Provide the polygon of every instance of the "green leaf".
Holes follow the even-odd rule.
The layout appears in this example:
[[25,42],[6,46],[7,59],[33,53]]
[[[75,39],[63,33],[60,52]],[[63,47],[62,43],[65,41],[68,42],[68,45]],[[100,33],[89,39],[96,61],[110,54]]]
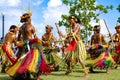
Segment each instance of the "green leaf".
[[120,23],[120,16],[117,21],[118,22]]
[[105,8],[103,11],[104,13],[108,13],[108,12]]
[[120,5],[119,3],[117,10],[120,12]]

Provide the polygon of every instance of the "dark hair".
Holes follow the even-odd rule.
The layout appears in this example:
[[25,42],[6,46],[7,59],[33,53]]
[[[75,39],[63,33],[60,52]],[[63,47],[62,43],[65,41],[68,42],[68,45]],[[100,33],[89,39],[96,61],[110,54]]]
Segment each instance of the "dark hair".
[[100,27],[100,25],[95,25],[94,28]]
[[76,23],[81,23],[81,20],[77,17],[73,15],[71,15],[71,17],[70,15],[68,19],[71,20],[69,19],[74,19]]
[[46,29],[52,29],[54,28],[50,25],[46,25],[46,27],[45,25]]
[[15,25],[11,25],[9,29],[14,29],[18,26]]
[[78,17],[77,19],[77,23],[81,23],[81,21]]
[[95,31],[99,30],[100,25],[95,25],[93,30]]
[[23,22],[27,22],[28,21],[28,17],[29,19],[31,15],[27,13],[26,13],[22,15],[21,18],[20,22],[23,23]]
[[14,32],[15,28],[17,28],[17,26],[15,25],[11,25],[9,29],[10,32]]

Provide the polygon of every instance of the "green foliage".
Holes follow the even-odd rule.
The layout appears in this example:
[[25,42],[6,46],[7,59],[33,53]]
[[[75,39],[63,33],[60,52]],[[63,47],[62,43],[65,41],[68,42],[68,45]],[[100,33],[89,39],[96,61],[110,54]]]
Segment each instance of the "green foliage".
[[70,7],[69,14],[69,15],[62,15],[62,19],[63,20],[59,21],[59,26],[63,25],[64,26],[69,27],[68,18],[68,16],[70,15],[74,15],[75,16],[81,20],[81,25],[84,26],[83,30],[81,30],[81,35],[82,39],[84,39],[88,37],[86,36],[90,36],[92,32],[90,31],[92,31],[92,27],[90,23],[93,19],[94,20],[97,22],[99,21],[98,16],[102,14],[103,13],[108,13],[108,9],[112,9],[113,7],[112,5],[110,6],[97,5],[95,4],[96,0],[62,0],[63,3]]
[[120,23],[120,16],[117,21],[118,22]]
[[119,3],[117,10],[120,12],[120,5]]
[[[119,3],[117,10],[120,12],[120,5]],[[120,18],[119,16],[117,22],[119,22],[120,24]]]

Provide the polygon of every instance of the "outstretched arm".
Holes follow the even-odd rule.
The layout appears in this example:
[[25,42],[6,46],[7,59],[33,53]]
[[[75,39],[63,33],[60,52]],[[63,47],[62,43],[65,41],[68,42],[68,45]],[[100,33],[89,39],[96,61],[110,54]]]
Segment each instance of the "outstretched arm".
[[65,37],[59,29],[59,27],[57,23],[55,23],[58,33],[60,37]]

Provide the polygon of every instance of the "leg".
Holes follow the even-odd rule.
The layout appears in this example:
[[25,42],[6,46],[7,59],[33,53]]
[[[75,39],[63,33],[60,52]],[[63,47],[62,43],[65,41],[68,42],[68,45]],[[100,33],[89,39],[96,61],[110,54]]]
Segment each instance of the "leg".
[[67,70],[65,74],[66,75],[67,75],[72,72],[71,63],[70,56],[71,52],[69,51],[65,51],[66,53],[65,58],[67,66]]
[[109,69],[109,65],[106,70],[106,73],[109,74],[110,73]]
[[94,73],[93,66],[92,64],[89,69],[90,72]]
[[68,60],[67,62],[66,60],[67,66],[67,70],[65,74],[66,75],[67,75],[72,72],[72,69],[70,63],[72,63]]
[[44,80],[40,78],[41,72],[39,71],[36,75],[36,80]]
[[1,72],[4,73],[5,73],[6,65],[7,64],[2,64],[2,68]]
[[78,44],[78,58],[79,62],[81,65],[85,73],[84,77],[88,77],[88,71],[85,65],[85,62],[83,60],[82,55],[86,55],[86,51],[85,47],[83,43],[79,41]]
[[81,58],[80,54],[79,56],[79,61],[84,71],[85,72],[84,77],[88,77],[89,75],[88,76],[88,71],[82,59]]

